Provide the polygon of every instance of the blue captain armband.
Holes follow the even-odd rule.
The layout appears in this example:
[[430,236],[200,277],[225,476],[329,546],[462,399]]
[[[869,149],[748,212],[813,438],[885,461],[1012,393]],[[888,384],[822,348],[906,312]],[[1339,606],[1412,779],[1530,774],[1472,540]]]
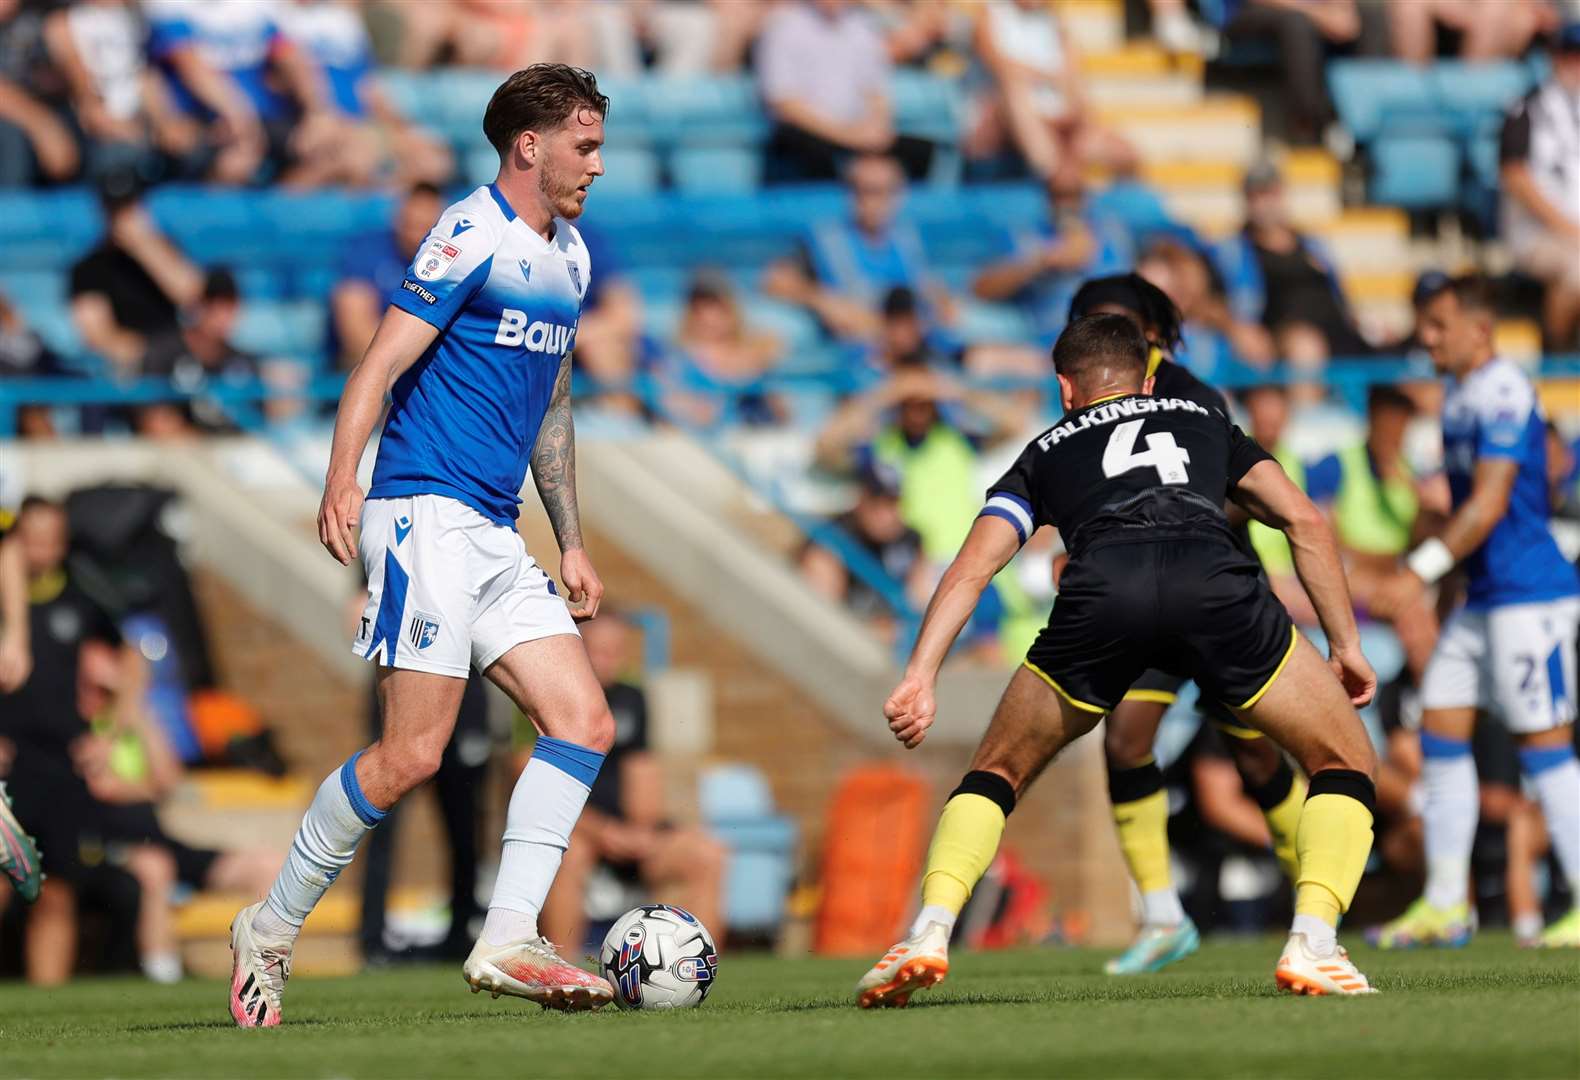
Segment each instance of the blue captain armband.
[[992,493],[978,517],[998,517],[1010,523],[1016,530],[1020,544],[1024,545],[1035,530],[1030,504],[1019,496],[1003,491]]

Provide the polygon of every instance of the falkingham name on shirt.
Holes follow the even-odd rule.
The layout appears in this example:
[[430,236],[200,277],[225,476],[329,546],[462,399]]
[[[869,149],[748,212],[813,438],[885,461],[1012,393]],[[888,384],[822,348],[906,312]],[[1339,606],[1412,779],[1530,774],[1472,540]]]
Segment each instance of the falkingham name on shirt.
[[1185,411],[1210,416],[1209,410],[1196,402],[1178,398],[1159,398],[1144,396],[1134,396],[1102,404],[1084,411],[1078,416],[1052,428],[1038,439],[1038,445],[1044,451],[1076,433],[1121,419],[1161,412]]

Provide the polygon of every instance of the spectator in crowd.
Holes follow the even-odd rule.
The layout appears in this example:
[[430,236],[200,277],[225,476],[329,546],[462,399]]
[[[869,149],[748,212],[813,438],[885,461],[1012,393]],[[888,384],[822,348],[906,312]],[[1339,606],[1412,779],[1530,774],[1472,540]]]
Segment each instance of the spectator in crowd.
[[1439,30],[1448,30],[1459,38],[1458,56],[1467,62],[1519,58],[1536,38],[1557,29],[1556,5],[1549,0],[1501,0],[1497,3],[1478,3],[1473,0],[1397,0],[1385,6],[1390,40],[1394,56],[1412,63],[1427,65],[1439,54]]
[[340,278],[331,291],[329,299],[331,350],[341,368],[349,369],[361,360],[395,289],[399,288],[418,248],[443,211],[445,203],[438,188],[424,181],[408,187],[397,205],[389,230],[351,246],[340,266]]
[[891,154],[899,159],[908,175],[918,179],[926,174],[932,155],[931,143],[895,132],[890,91],[891,66],[884,41],[867,15],[847,0],[791,0],[773,9],[766,18],[756,55],[761,92],[774,125],[767,149],[765,179],[770,183],[837,179],[842,161],[857,153]]
[[526,62],[564,62],[585,65],[590,62],[586,12],[578,4],[543,4],[532,0],[445,0],[415,4],[394,0],[377,2],[369,19],[386,25],[391,36],[397,41],[395,62],[406,68],[425,69],[448,63],[469,67],[489,67],[511,72]]
[[12,524],[12,516],[9,510],[0,507],[0,695],[9,694],[26,682],[32,669],[32,657],[30,643],[26,566],[20,544],[6,540]]
[[1261,324],[1236,318],[1225,298],[1222,283],[1209,262],[1199,251],[1178,240],[1160,240],[1150,246],[1137,262],[1137,273],[1164,291],[1183,316],[1181,347],[1176,359],[1208,383],[1222,382],[1247,366],[1260,370],[1270,369],[1275,358],[1272,337]]
[[191,120],[194,141],[205,142],[216,152],[209,176],[217,182],[242,184],[252,182],[266,162],[279,182],[307,187],[339,180],[348,125],[335,108],[325,76],[310,54],[284,37],[271,4],[235,0],[147,0],[143,8],[150,24],[149,52],[163,76],[177,109]]
[[[29,634],[33,664],[27,680],[0,699],[0,736],[9,768],[8,784],[16,815],[36,838],[46,879],[37,901],[29,910],[24,959],[30,981],[47,986],[65,982],[75,966],[78,909],[109,898],[124,910],[127,886],[132,887],[131,911],[137,910],[136,882],[126,877],[130,865],[148,856],[139,848],[104,852],[104,862],[83,860],[85,846],[104,846],[98,807],[72,757],[73,744],[89,731],[78,701],[81,647],[87,641],[101,641],[122,651],[129,671],[141,663],[139,655],[124,645],[112,617],[71,578],[65,568],[67,537],[65,513],[59,505],[31,496],[19,508],[13,537],[5,546],[19,548],[27,581]],[[124,709],[136,708],[135,695],[122,699]]]
[[[1318,374],[1332,356],[1352,358],[1370,355],[1374,350],[1360,334],[1330,256],[1321,242],[1298,231],[1290,222],[1281,174],[1270,162],[1256,164],[1245,177],[1247,219],[1243,230],[1222,242],[1216,250],[1218,266],[1225,282],[1231,312],[1242,322],[1259,322],[1272,332],[1277,353],[1301,374]],[[1302,400],[1321,393],[1318,386],[1301,393]]]
[[[1264,449],[1273,455],[1296,485],[1305,491],[1307,483],[1305,465],[1284,440],[1290,411],[1288,390],[1281,384],[1269,383],[1247,387],[1238,396],[1248,418],[1249,435]],[[1274,593],[1297,624],[1309,627],[1318,625],[1315,610],[1295,573],[1293,556],[1284,533],[1252,520],[1248,525],[1248,533],[1252,547],[1262,565]]]
[[[935,577],[922,553],[921,535],[905,524],[900,512],[901,477],[892,467],[875,462],[862,471],[857,500],[853,508],[833,520],[833,524],[863,551],[917,611],[925,607]],[[836,551],[814,540],[807,543],[800,555],[800,571],[814,591],[832,601],[845,605],[886,641],[892,641],[899,628],[882,594],[859,573],[853,573]]]
[[138,951],[144,973],[156,982],[177,982],[182,972],[175,927],[174,891],[178,886],[195,891],[245,893],[266,892],[283,861],[283,852],[262,848],[219,850],[194,848],[168,835],[158,820],[157,807],[173,793],[185,771],[161,724],[138,701],[141,663],[127,664],[124,652],[95,641],[84,642],[80,654],[79,711],[90,720],[90,730],[71,745],[73,762],[96,802],[102,838],[108,844],[128,850],[125,867],[138,881],[143,898],[138,921]]
[[39,12],[23,6],[22,0],[0,0],[0,189],[29,186],[40,181],[64,181],[75,175],[81,162],[77,145],[68,125],[42,96],[56,81],[43,45],[43,18]]
[[235,277],[225,268],[207,272],[199,299],[190,309],[178,330],[153,338],[142,361],[141,375],[169,380],[191,399],[183,404],[155,404],[139,410],[136,427],[141,434],[158,439],[239,431],[231,408],[249,412],[255,407],[251,402],[228,407],[224,403],[204,396],[206,391],[220,387],[246,388],[256,382],[263,373],[259,358],[236,347],[230,340],[240,314],[241,300]]
[[905,524],[922,535],[924,556],[942,566],[953,557],[981,506],[981,491],[976,475],[977,447],[964,425],[983,426],[983,442],[998,442],[1019,430],[1019,412],[994,395],[966,390],[942,373],[910,364],[900,367],[886,383],[846,401],[828,422],[816,440],[815,459],[821,468],[840,475],[854,475],[870,464],[884,464],[900,475],[900,511]]
[[783,345],[774,335],[750,328],[726,278],[705,272],[697,275],[689,289],[664,376],[666,412],[693,425],[707,427],[722,423],[771,424],[784,418],[784,404],[752,386],[782,357]]
[[808,308],[831,334],[842,339],[871,339],[877,331],[879,302],[888,290],[903,286],[924,297],[935,321],[952,322],[955,307],[946,290],[927,275],[926,257],[918,230],[900,215],[906,176],[895,158],[885,154],[863,153],[850,159],[843,170],[850,201],[850,215],[823,219],[808,227],[796,259],[773,264],[764,275],[763,288],[766,293]]
[[880,322],[877,337],[852,373],[856,390],[867,390],[885,381],[901,368],[914,367],[945,369],[960,367],[961,359],[937,348],[930,339],[921,301],[912,290],[904,286],[895,286],[885,295],[880,306]]
[[603,688],[616,723],[614,739],[575,829],[539,919],[543,934],[576,949],[586,938],[585,898],[590,877],[601,863],[628,881],[639,882],[658,900],[680,905],[713,930],[717,943],[724,944],[723,882],[728,850],[701,827],[674,825],[666,805],[663,765],[650,749],[647,704],[642,689],[621,678],[631,664],[631,628],[619,612],[603,608],[597,618],[581,625],[589,660]]
[[632,388],[633,379],[653,360],[651,344],[643,335],[643,306],[640,292],[623,272],[618,256],[602,231],[591,225],[578,225],[595,271],[587,287],[577,328],[572,361],[575,368],[593,382],[599,409],[629,416],[641,416],[646,407]]
[[1218,27],[1230,42],[1271,40],[1279,52],[1279,69],[1284,73],[1284,101],[1289,111],[1289,136],[1300,145],[1317,143],[1335,114],[1327,93],[1324,64],[1331,49],[1352,45],[1362,33],[1361,13],[1356,0],[1228,0],[1215,6]]
[[967,156],[988,159],[1012,144],[1036,176],[1047,179],[1065,164],[1080,170],[1097,163],[1123,175],[1133,172],[1138,162],[1137,150],[1121,134],[1099,125],[1082,88],[1078,56],[1063,32],[1054,6],[1038,0],[993,0],[976,8],[975,51],[991,77],[992,91],[979,105],[976,123],[965,144]]
[[877,22],[886,44],[890,58],[895,64],[913,67],[926,67],[936,63],[950,67],[963,66],[963,58],[958,55],[955,26],[962,21],[958,7],[922,0],[864,0],[864,7]]
[[1070,300],[1084,278],[1125,271],[1132,263],[1134,254],[1132,240],[1122,221],[1090,206],[1082,170],[1071,164],[1058,170],[1047,183],[1048,213],[1045,221],[1018,231],[1013,238],[1015,254],[980,271],[972,289],[983,300],[1017,303],[1032,322],[1040,339],[1049,345],[1065,324]]
[[1544,284],[1543,325],[1547,347],[1562,350],[1580,344],[1580,21],[1563,27],[1552,56],[1552,76],[1515,105],[1504,122],[1499,147],[1504,233],[1519,268]]
[[455,161],[448,145],[409,122],[382,87],[375,71],[371,44],[359,8],[346,0],[295,0],[279,10],[285,38],[313,59],[327,83],[328,107],[336,113],[342,128],[326,155],[336,159],[325,167],[325,178],[361,188],[385,181],[402,188],[416,183],[443,184],[453,172]]
[[[66,374],[59,358],[27,324],[20,310],[0,293],[0,383],[9,378],[34,379],[59,377]],[[51,408],[41,405],[22,405],[17,409],[15,434],[23,438],[48,438],[56,434]],[[0,690],[4,690],[4,679],[0,676]]]
[[197,301],[203,290],[203,274],[159,229],[140,201],[135,176],[122,172],[106,177],[99,191],[106,232],[100,243],[72,267],[68,288],[72,321],[85,348],[109,361],[118,375],[133,374],[153,339],[176,330],[178,310]]
[[87,144],[87,172],[91,178],[127,168],[147,180],[201,176],[207,156],[190,125],[173,109],[171,101],[147,60],[147,30],[129,0],[80,0],[50,13],[43,28],[52,61],[65,80],[75,121]]

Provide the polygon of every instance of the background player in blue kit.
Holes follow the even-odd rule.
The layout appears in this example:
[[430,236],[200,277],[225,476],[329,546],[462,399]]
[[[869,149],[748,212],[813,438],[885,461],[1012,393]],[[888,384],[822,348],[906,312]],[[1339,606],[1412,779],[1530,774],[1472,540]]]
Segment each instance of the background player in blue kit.
[[[1575,648],[1580,612],[1580,582],[1550,533],[1545,421],[1533,386],[1523,370],[1493,351],[1494,312],[1485,282],[1468,276],[1445,283],[1422,307],[1421,336],[1438,370],[1452,377],[1442,410],[1444,457],[1455,512],[1440,536],[1421,543],[1382,594],[1382,611],[1400,610],[1462,562],[1467,578],[1466,601],[1447,621],[1423,677],[1421,737],[1427,877],[1424,894],[1401,917],[1379,929],[1374,938],[1383,948],[1466,943],[1474,928],[1468,888],[1478,808],[1477,776],[1470,743],[1478,708],[1497,713],[1519,743],[1522,769],[1543,811],[1555,853],[1573,894],[1580,895],[1580,767],[1572,747],[1576,705]],[[1541,943],[1580,948],[1580,908],[1549,927]]]
[[[595,1008],[613,998],[607,982],[565,961],[539,933],[536,919],[613,735],[613,720],[572,618],[594,616],[604,589],[583,547],[575,488],[569,357],[590,272],[586,249],[572,226],[602,165],[603,120],[609,106],[590,73],[561,64],[538,64],[513,74],[495,91],[482,129],[501,156],[498,178],[447,209],[425,239],[342,395],[319,518],[320,540],[342,564],[361,553],[371,592],[353,649],[376,664],[384,734],[329,776],[318,790],[268,898],[239,912],[232,925],[231,1015],[240,1026],[275,1026],[295,938],[309,912],[393,803],[434,773],[452,730],[471,667],[498,684],[535,723],[541,735],[509,802],[498,878],[482,934],[463,969],[471,989],[507,993],[565,1010]],[[527,552],[514,526],[528,465],[561,549],[560,575],[566,599]],[[388,393],[392,399],[365,505],[355,470]]]

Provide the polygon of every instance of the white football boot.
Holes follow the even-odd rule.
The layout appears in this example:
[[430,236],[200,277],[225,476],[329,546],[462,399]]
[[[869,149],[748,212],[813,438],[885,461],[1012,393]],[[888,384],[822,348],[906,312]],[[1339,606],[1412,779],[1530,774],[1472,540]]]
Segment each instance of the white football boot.
[[474,993],[489,991],[496,998],[503,994],[521,997],[549,1008],[571,1011],[595,1010],[613,1000],[615,990],[607,980],[572,964],[561,957],[552,943],[540,936],[504,945],[490,945],[479,938],[463,966],[463,977]]
[[239,911],[231,926],[231,947],[233,954],[233,971],[229,997],[230,1013],[237,1025],[243,1027],[273,1027],[281,1023],[281,1002],[284,986],[290,975],[292,943],[263,941],[252,928],[253,918],[263,905],[261,901]]
[[1275,969],[1275,979],[1280,989],[1299,995],[1349,995],[1378,993],[1370,985],[1365,975],[1358,970],[1343,947],[1335,945],[1330,955],[1318,955],[1310,946],[1304,933],[1291,933]]
[[904,1007],[914,991],[933,987],[942,981],[948,973],[948,948],[950,930],[941,923],[931,922],[920,932],[893,946],[857,984],[858,1005],[862,1008],[889,1007]]

